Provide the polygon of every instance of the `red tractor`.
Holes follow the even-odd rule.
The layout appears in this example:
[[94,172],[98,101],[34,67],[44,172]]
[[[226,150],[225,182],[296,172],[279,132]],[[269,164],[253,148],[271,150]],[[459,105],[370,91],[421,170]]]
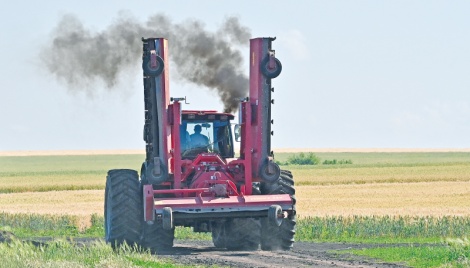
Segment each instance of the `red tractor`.
[[[106,241],[114,247],[124,243],[137,245],[154,250],[173,247],[175,226],[193,227],[194,232],[211,232],[215,247],[233,250],[256,250],[260,245],[263,250],[283,249],[288,250],[293,247],[296,219],[294,180],[291,173],[281,169],[273,160],[271,148],[271,115],[272,93],[271,80],[280,74],[282,66],[271,47],[274,38],[256,38],[250,40],[250,81],[249,96],[240,100],[239,123],[232,128],[231,122],[235,115],[208,110],[181,110],[181,102],[185,98],[169,98],[168,52],[168,41],[162,38],[143,39],[143,77],[145,105],[145,122],[143,134],[146,145],[146,158],[141,168],[140,179],[137,171],[124,169],[110,170],[107,175],[104,212]],[[240,141],[239,157],[235,156],[234,141]]]

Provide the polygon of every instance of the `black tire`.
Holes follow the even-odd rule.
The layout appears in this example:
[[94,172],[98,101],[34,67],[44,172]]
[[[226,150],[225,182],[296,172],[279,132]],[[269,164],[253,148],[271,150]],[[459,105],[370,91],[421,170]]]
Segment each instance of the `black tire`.
[[259,246],[261,237],[260,228],[260,221],[252,218],[234,218],[236,219],[231,219],[225,222],[222,221],[214,223],[212,226],[212,239],[213,243],[216,248],[226,248],[229,250],[245,250],[250,251],[257,250]]
[[264,250],[291,250],[293,246],[294,242],[295,228],[296,223],[295,214],[283,220],[281,226],[277,227],[271,226],[265,217],[261,222],[262,226],[261,233],[261,249]]
[[252,218],[237,218],[226,221],[224,225],[225,233],[225,245],[228,250],[257,250],[259,246],[261,238],[261,234],[260,230],[261,228],[260,221],[256,219]]
[[275,64],[276,65],[274,69],[270,69],[268,65],[270,60],[271,56],[267,55],[262,61],[260,65],[261,72],[268,78],[273,79],[271,78],[276,78],[281,73],[282,69],[282,65],[280,61],[276,58],[274,58]]
[[156,252],[162,250],[169,249],[173,247],[174,237],[174,232],[175,228],[170,229],[168,230],[164,229],[161,221],[156,221],[154,224],[150,225],[144,222],[143,226],[143,230],[141,243],[143,247],[150,249],[151,252]]
[[139,245],[142,228],[143,215],[142,202],[142,193],[140,189],[139,177],[136,170],[118,169],[120,170],[109,170],[107,176],[105,192],[104,218],[105,226],[105,238],[106,242],[111,244],[114,249],[125,243],[129,245]]
[[160,164],[160,175],[158,175],[154,174],[154,170],[155,168],[154,163],[150,162],[145,162],[142,164],[141,171],[141,179],[143,184],[156,184],[154,185],[160,184],[168,179],[168,172],[166,166],[161,163]]
[[213,222],[211,226],[212,234],[212,239],[213,243],[216,248],[226,248],[226,239],[225,226],[225,222],[221,221],[215,221],[217,222]]
[[[260,170],[260,177],[267,183],[272,183],[276,182],[279,178],[281,174],[280,166],[273,162],[266,161],[261,165]],[[268,173],[269,167],[270,165],[273,170],[274,168],[274,173]]]
[[[283,212],[282,208],[278,205],[271,205],[268,210],[268,222],[273,226],[278,227],[282,224],[284,215]],[[282,218],[280,217],[281,215],[282,217]]]
[[[259,220],[248,218],[250,219],[239,219],[229,220],[229,222],[223,221],[218,221],[212,222],[211,228],[212,230],[212,239],[213,243],[216,248],[227,248],[233,250],[257,250],[260,242],[260,228],[261,226]],[[260,187],[260,183],[256,182],[252,186],[252,191],[253,195],[257,195],[261,194]],[[248,227],[244,231],[243,226]]]
[[165,207],[163,208],[162,217],[162,225],[163,229],[168,230],[170,230],[174,228],[173,217],[172,213],[172,209],[169,207]]
[[285,170],[281,170],[280,175],[278,180],[277,180],[273,183],[261,183],[260,188],[261,192],[263,195],[272,194],[289,194],[295,201],[295,193],[294,182],[292,173],[290,173],[290,171]]
[[285,250],[289,250],[293,247],[295,232],[296,221],[295,210],[295,193],[294,182],[292,174],[290,171],[282,170],[279,180],[273,184],[263,183],[260,186],[262,194],[289,194],[293,200],[294,206],[294,213],[283,219],[280,226],[273,226],[266,217],[261,220],[261,250],[275,250],[280,249]]
[[150,55],[146,57],[143,60],[142,66],[143,70],[145,76],[158,76],[163,72],[164,68],[164,62],[162,58],[160,56],[156,55],[156,62],[157,64],[155,68],[152,68],[151,64],[150,63],[151,56]]

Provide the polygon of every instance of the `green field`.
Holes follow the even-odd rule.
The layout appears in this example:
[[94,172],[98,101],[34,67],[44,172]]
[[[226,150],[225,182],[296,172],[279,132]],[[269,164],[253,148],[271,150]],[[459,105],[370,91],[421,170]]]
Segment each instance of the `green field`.
[[[395,262],[406,261],[411,265],[419,267],[436,267],[444,264],[464,267],[468,262],[468,244],[448,241],[465,241],[470,229],[470,159],[470,153],[449,152],[445,153],[316,153],[321,160],[320,165],[285,165],[281,167],[293,171],[297,187],[298,208],[304,216],[298,220],[296,241],[374,243],[409,243],[410,246],[392,247],[388,250],[368,249],[349,252]],[[50,196],[57,191],[82,190],[96,190],[88,194],[102,198],[107,170],[115,168],[127,168],[139,170],[144,155],[91,155],[87,156],[0,156],[0,207],[10,207],[9,213],[0,213],[0,229],[11,231],[21,238],[36,236],[69,237],[103,237],[102,212],[93,210],[89,211],[91,222],[86,228],[80,227],[80,215],[42,215],[22,213],[20,206],[13,214],[10,209],[15,209],[15,199],[34,204],[41,195]],[[178,228],[176,235],[181,238],[211,239],[207,234],[194,234],[187,228]],[[104,254],[104,258],[113,263],[114,259],[101,245],[97,245],[94,252],[82,252],[74,255],[85,258],[87,254]],[[154,257],[143,254],[118,262],[123,263],[145,262]],[[347,204],[362,210],[360,215],[342,214]],[[322,165],[323,160],[350,160],[351,164]],[[6,245],[0,245],[0,254],[11,257],[13,253]],[[281,153],[276,155],[276,160],[284,162],[293,154]],[[25,245],[24,254],[42,254]],[[397,200],[404,201],[393,208],[386,207]],[[62,261],[86,263],[86,260],[66,259]],[[414,243],[431,243],[430,246],[414,247]],[[53,257],[44,259],[46,263],[56,261]],[[413,216],[416,211],[425,211],[418,216]],[[98,200],[98,207],[102,210],[102,203]],[[85,195],[80,197],[82,201],[88,199]],[[430,205],[423,208],[419,202]],[[428,216],[429,206],[434,210]],[[376,216],[375,211],[386,212]],[[453,215],[454,211],[459,211],[459,216]],[[49,214],[55,214],[52,206]],[[355,211],[347,207],[346,211]],[[430,261],[428,255],[434,256]]]
[[86,155],[83,156],[0,156],[0,193],[25,192],[61,190],[67,190],[104,189],[105,182],[107,171],[114,168],[126,168],[140,170],[140,167],[145,157],[142,155]]
[[[328,153],[320,152],[314,154],[322,160],[345,159],[351,159],[354,166],[361,165],[372,165],[376,166],[397,164],[398,165],[410,164],[415,165],[421,165],[451,163],[470,163],[470,152],[406,152],[402,153],[398,152],[332,152]],[[275,156],[278,161],[284,162],[293,155],[298,155],[298,153],[276,153]]]
[[[281,168],[291,170],[294,174],[297,186],[308,185],[356,184],[384,182],[390,183],[445,181],[470,181],[470,153],[464,152],[452,152],[444,153],[436,152],[434,153],[315,153],[322,160],[344,159],[351,160],[353,164],[335,165],[309,165],[305,166],[293,165],[286,165]],[[0,193],[60,190],[103,189],[105,181],[106,173],[109,169],[124,168],[139,170],[145,155],[86,155],[79,156],[0,156]],[[294,154],[290,153],[278,153],[275,159],[284,162]]]
[[[296,185],[316,185],[349,184],[380,183],[378,182],[393,183],[443,181],[470,181],[470,153],[458,153],[454,152],[444,153],[435,152],[437,153],[316,153],[323,163],[324,160],[351,160],[353,164],[331,165],[309,165],[305,166],[287,165],[283,166],[284,169],[291,169],[296,176]],[[276,159],[284,163],[292,154],[284,153],[282,154],[276,154]]]

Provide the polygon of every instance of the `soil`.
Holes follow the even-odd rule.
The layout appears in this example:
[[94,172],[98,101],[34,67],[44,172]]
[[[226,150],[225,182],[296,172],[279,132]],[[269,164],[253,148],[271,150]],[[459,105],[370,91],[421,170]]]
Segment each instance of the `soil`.
[[156,253],[163,258],[171,259],[178,263],[189,265],[196,265],[206,267],[214,265],[224,267],[239,267],[243,268],[254,267],[407,267],[400,264],[383,263],[377,260],[374,260],[349,254],[344,254],[331,251],[338,250],[352,249],[356,248],[359,249],[369,247],[377,247],[382,245],[330,243],[318,243],[296,242],[292,251],[264,251],[260,250],[254,251],[233,251],[221,250],[214,247],[211,241],[180,240],[175,242],[175,246],[170,250]]

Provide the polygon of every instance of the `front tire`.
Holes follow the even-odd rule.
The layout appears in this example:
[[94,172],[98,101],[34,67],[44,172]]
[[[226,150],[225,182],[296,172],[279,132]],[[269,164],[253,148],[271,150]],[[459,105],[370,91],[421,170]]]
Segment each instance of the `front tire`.
[[293,176],[291,172],[286,170],[282,170],[278,181],[272,184],[264,183],[261,186],[261,190],[262,194],[289,194],[293,200],[294,209],[293,213],[284,218],[279,226],[275,226],[269,222],[269,219],[265,218],[261,220],[261,250],[275,250],[280,249],[285,250],[289,250],[293,247],[296,223],[295,208],[295,192]]
[[108,171],[106,183],[105,194],[104,219],[105,223],[105,240],[115,249],[125,243],[129,245],[139,245],[142,228],[141,224],[143,219],[142,200],[142,193],[140,189],[139,177],[136,170],[121,169]]

